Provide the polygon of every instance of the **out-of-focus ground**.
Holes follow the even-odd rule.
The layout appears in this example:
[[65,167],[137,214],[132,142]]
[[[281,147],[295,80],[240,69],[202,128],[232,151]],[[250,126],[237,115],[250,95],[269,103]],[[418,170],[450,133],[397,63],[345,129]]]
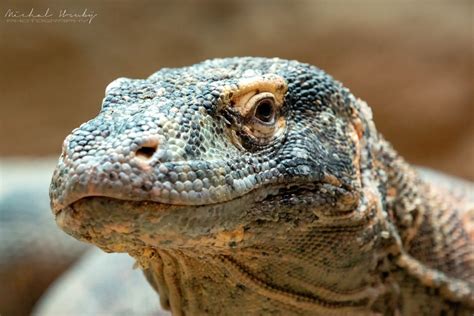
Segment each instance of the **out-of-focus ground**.
[[[48,214],[54,227],[48,204],[47,185],[54,164],[49,159],[47,168],[35,158],[41,156],[58,157],[63,139],[71,130],[98,113],[106,85],[117,77],[143,78],[163,67],[179,67],[215,57],[238,56],[263,56],[295,59],[317,65],[342,82],[373,108],[377,127],[410,162],[474,180],[474,2],[469,0],[381,1],[374,0],[276,1],[151,1],[103,1],[5,0],[0,3],[0,212],[0,223],[9,228],[7,213],[13,211],[24,217],[25,226],[15,231],[26,238],[37,227],[48,227],[38,222],[34,225],[35,215],[29,215],[31,209]],[[3,274],[19,287],[14,294],[12,287],[3,282],[11,312],[3,315],[24,315],[43,289],[65,267],[57,265],[53,272],[48,265],[41,265],[49,269],[40,272],[21,268],[19,281],[6,269]],[[47,10],[57,17],[60,10],[76,13],[98,14],[90,23],[15,23],[7,20],[8,10],[28,14],[32,8],[39,15]],[[28,162],[28,169],[15,161],[19,155]],[[42,173],[41,181],[33,181],[32,176],[36,172]],[[36,246],[32,242],[31,247],[43,251],[47,246]],[[40,283],[34,275],[45,276]],[[38,268],[40,264],[31,264],[30,269]]]
[[[379,129],[409,161],[438,169],[470,179],[474,179],[473,1],[468,1],[265,1],[76,1],[28,0],[20,2],[7,0],[1,3],[0,39],[1,43],[0,56],[0,156],[35,155],[58,155],[64,138],[70,130],[98,113],[106,84],[120,76],[144,78],[160,68],[188,65],[208,58],[230,56],[275,56],[303,61],[317,65],[341,81],[374,109],[376,122]],[[32,8],[39,13],[49,8],[52,13],[64,8],[71,12],[81,12],[85,9],[98,15],[89,23],[8,23],[3,14],[9,9],[27,12]]]

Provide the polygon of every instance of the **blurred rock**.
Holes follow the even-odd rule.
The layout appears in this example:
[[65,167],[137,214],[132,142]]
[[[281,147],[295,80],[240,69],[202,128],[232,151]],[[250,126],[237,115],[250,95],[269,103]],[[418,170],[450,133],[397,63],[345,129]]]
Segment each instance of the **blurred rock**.
[[33,305],[48,286],[55,279],[75,261],[89,246],[79,242],[62,232],[56,225],[49,206],[48,189],[56,159],[45,159],[28,161],[15,159],[2,159],[0,163],[0,305],[0,315],[12,316],[29,314]]
[[140,269],[132,270],[135,260],[127,254],[107,254],[98,249],[93,249],[80,259],[70,270],[66,272],[42,298],[34,310],[33,315],[38,316],[64,315],[71,316],[96,315],[129,315],[152,316],[171,316],[170,312],[164,311],[159,304],[159,296],[147,282]]

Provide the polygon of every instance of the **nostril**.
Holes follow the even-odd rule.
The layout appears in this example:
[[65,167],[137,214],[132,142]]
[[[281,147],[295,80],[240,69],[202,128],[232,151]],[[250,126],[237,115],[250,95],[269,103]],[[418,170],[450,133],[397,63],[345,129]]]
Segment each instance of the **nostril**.
[[158,149],[159,142],[157,138],[153,137],[143,142],[141,145],[135,152],[135,156],[138,158],[145,160],[149,160],[155,153]]
[[146,161],[150,160],[157,151],[159,147],[159,141],[158,137],[150,137],[146,139],[138,141],[137,142],[139,146],[135,151],[135,157],[141,160]]
[[157,145],[146,145],[141,147],[135,152],[136,157],[144,159],[150,159],[157,150]]

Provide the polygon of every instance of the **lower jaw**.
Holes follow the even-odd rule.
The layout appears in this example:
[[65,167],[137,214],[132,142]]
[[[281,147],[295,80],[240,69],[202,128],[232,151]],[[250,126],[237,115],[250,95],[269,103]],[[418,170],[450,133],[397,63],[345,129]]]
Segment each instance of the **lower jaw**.
[[179,240],[173,230],[172,222],[182,213],[189,213],[191,209],[189,206],[180,206],[149,202],[128,201],[105,197],[87,197],[73,203],[56,214],[56,221],[59,227],[68,234],[79,240],[93,244],[108,252],[133,252],[148,247],[159,247],[168,243],[170,239]]
[[[133,201],[107,197],[95,196],[83,198],[56,213],[56,220],[59,227],[77,239],[94,244],[108,252],[130,252],[146,248],[162,248],[166,249],[193,248],[200,248],[207,244],[214,248],[220,247],[215,241],[220,233],[236,232],[246,225],[258,229],[263,229],[259,222],[275,222],[282,216],[289,221],[288,214],[299,212],[311,221],[317,216],[313,214],[315,210],[308,212],[308,205],[314,203],[312,196],[319,195],[318,189],[306,189],[302,188],[297,192],[298,200],[294,200],[290,197],[295,195],[294,188],[288,188],[275,186],[258,189],[236,199],[217,204],[201,205],[178,205],[166,204],[150,201]],[[298,222],[302,222],[302,218],[298,218]]]
[[190,205],[173,205],[147,201],[129,201],[106,197],[88,197],[80,199],[56,214],[56,221],[59,227],[74,238],[93,244],[108,252],[130,252],[146,248],[190,248],[201,245],[214,232],[225,230],[231,230],[238,226],[242,226],[240,221],[243,209],[252,208],[254,196],[250,195],[236,200],[218,204],[196,206]]

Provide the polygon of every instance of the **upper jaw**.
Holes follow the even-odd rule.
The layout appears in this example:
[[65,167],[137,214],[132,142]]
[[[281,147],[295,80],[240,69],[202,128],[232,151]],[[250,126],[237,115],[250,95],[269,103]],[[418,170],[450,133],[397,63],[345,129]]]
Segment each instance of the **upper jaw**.
[[[143,165],[133,162],[117,162],[113,163],[94,160],[86,164],[79,165],[67,159],[62,158],[59,163],[53,175],[50,187],[50,196],[53,213],[57,214],[60,210],[83,198],[93,196],[100,196],[133,201],[150,201],[164,204],[177,205],[205,205],[225,202],[246,194],[259,186],[253,174],[247,174],[243,179],[233,179],[225,175],[225,171],[221,168],[214,166],[200,173],[193,171],[201,162],[197,161],[157,164],[157,166]],[[186,173],[188,179],[183,181],[175,175]]]
[[147,201],[165,205],[190,206],[201,206],[225,203],[242,197],[256,191],[266,192],[271,195],[273,189],[291,186],[302,187],[313,186],[319,182],[338,188],[341,184],[333,177],[324,177],[320,179],[277,177],[268,181],[260,174],[244,174],[243,179],[234,179],[225,173],[225,169],[214,166],[202,173],[207,178],[203,179],[194,177],[194,184],[190,181],[173,181],[172,173],[176,173],[181,170],[190,170],[189,173],[198,174],[192,171],[195,167],[194,165],[200,166],[201,162],[197,161],[174,163],[174,169],[168,168],[163,164],[153,167],[135,168],[136,172],[128,175],[128,181],[123,181],[122,172],[111,171],[100,161],[94,161],[85,167],[78,167],[66,159],[62,158],[53,174],[50,190],[51,207],[55,215],[65,208],[82,199],[89,197],[105,197],[125,201]]
[[66,183],[62,186],[57,186],[58,181],[53,178],[50,188],[50,196],[53,213],[56,214],[61,210],[84,198],[91,197],[106,197],[129,201],[145,201],[171,205],[181,205],[196,206],[222,203],[246,194],[254,188],[237,191],[228,186],[209,187],[205,192],[190,191],[178,193],[176,188],[169,183],[159,183],[151,189],[143,187],[134,188],[129,185],[119,186],[111,186],[97,179],[101,177],[93,173],[89,173],[86,177],[82,179],[75,177],[66,180]]

